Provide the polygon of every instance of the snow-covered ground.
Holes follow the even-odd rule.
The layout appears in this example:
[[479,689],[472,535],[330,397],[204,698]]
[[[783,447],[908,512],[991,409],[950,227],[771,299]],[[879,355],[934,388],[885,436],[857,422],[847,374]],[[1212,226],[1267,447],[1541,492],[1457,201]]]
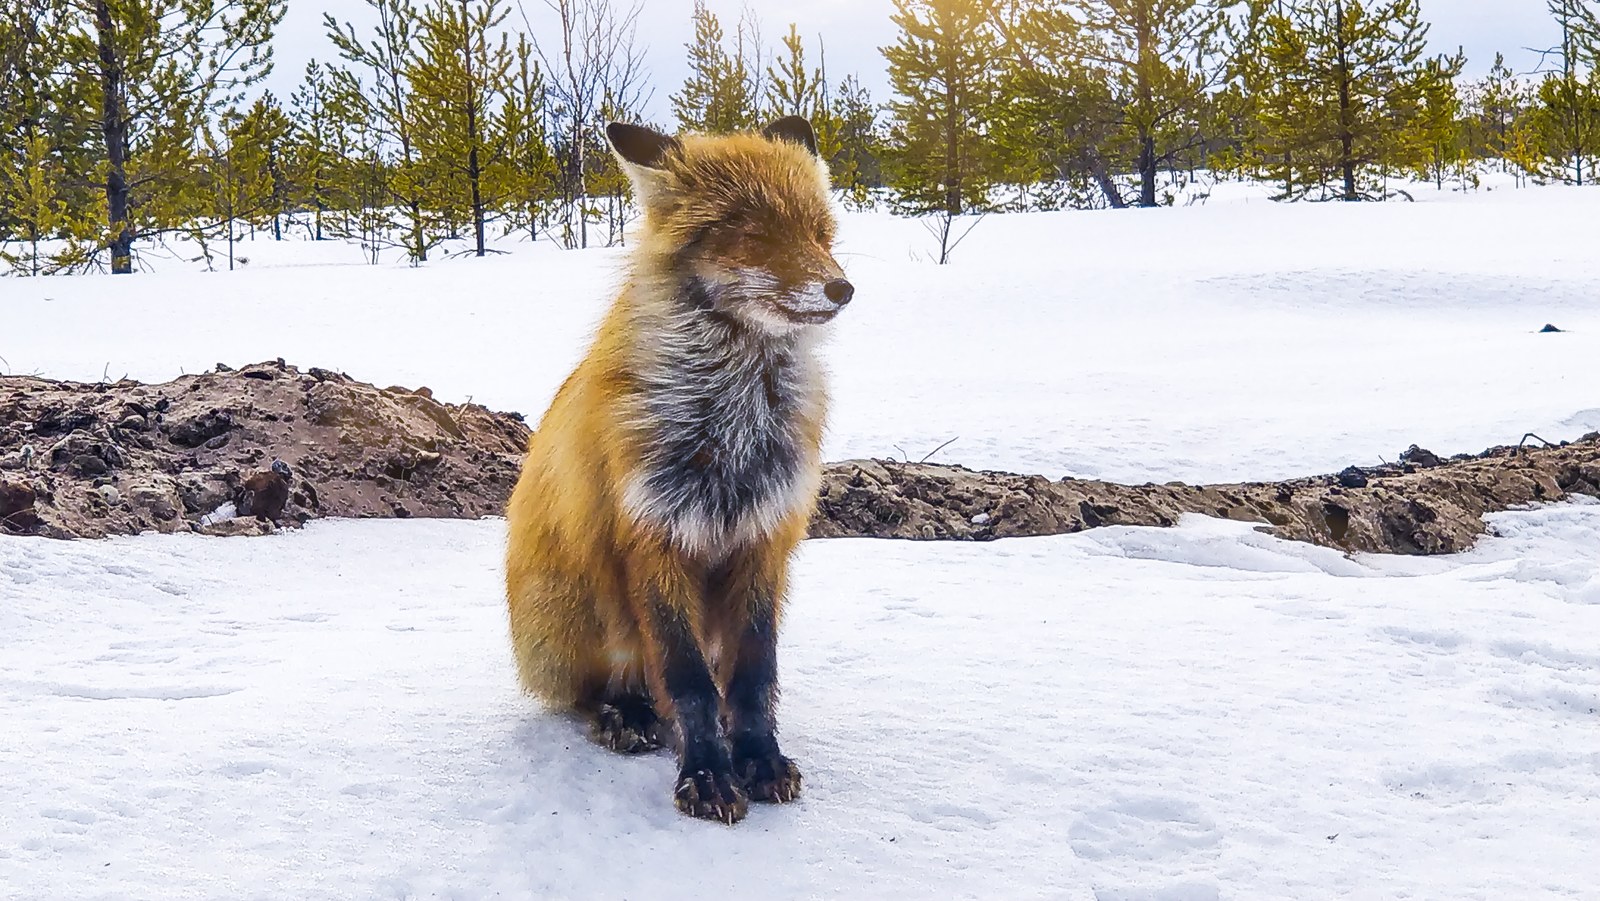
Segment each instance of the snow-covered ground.
[[[784,741],[807,772],[807,797],[729,829],[679,818],[669,805],[670,757],[612,757],[514,691],[499,591],[499,522],[329,522],[260,540],[149,536],[94,543],[0,542],[0,898],[790,898],[1512,898],[1600,894],[1600,502],[1500,514],[1479,550],[1450,559],[1350,558],[1214,521],[979,545],[833,541],[803,547],[782,647]],[[859,292],[828,351],[838,399],[828,456],[922,454],[959,435],[938,458],[979,466],[1139,480],[1288,476],[1377,460],[1416,442],[1446,454],[1515,440],[1530,429],[1554,441],[1600,428],[1600,259],[1592,250],[1600,192],[1540,189],[1376,206],[1278,206],[1219,188],[1207,206],[1163,211],[990,217],[943,269],[912,258],[927,249],[920,226],[869,214],[848,218],[844,259]],[[366,268],[347,246],[257,242],[243,272],[0,281],[0,354],[13,372],[147,378],[276,356],[537,414],[574,360],[616,277],[616,253],[525,249],[494,259]]]

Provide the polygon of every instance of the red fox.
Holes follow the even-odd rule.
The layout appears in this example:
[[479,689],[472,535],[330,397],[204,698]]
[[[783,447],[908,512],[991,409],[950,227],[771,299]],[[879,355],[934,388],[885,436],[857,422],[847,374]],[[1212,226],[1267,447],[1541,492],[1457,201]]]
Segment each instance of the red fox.
[[600,327],[587,356],[563,384],[533,435],[508,511],[507,590],[512,641],[523,687],[552,706],[586,715],[593,739],[618,752],[638,753],[670,742],[678,755],[675,807],[691,816],[732,823],[745,817],[748,800],[785,803],[799,796],[802,773],[778,747],[776,643],[791,553],[806,532],[820,483],[820,446],[827,396],[814,349],[822,329],[852,298],[854,290],[830,252],[836,225],[813,131],[805,119],[787,116],[757,134],[670,137],[647,128],[613,122],[606,131],[643,209],[643,227],[624,288]]

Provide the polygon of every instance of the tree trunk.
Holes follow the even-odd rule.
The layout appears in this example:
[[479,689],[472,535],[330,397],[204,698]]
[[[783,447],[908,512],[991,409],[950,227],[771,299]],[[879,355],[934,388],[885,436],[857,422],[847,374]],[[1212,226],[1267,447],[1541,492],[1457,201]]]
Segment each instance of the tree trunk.
[[1114,209],[1125,209],[1127,204],[1114,180],[1107,169],[1104,161],[1097,153],[1091,152],[1086,161],[1088,169],[1105,196],[1110,207]]
[[1140,172],[1140,207],[1157,207],[1156,192],[1156,183],[1158,171],[1155,149],[1155,141],[1153,136],[1145,135],[1140,140],[1139,166]]
[[1344,8],[1342,2],[1336,4],[1337,28],[1337,67],[1339,106],[1339,136],[1341,147],[1341,166],[1343,178],[1343,200],[1347,202],[1360,201],[1356,183],[1356,166],[1354,156],[1354,145],[1353,124],[1350,120],[1352,103],[1351,92],[1351,77],[1346,45]]
[[944,167],[944,194],[945,212],[948,217],[960,216],[962,210],[961,170],[959,158],[960,138],[958,131],[960,127],[955,90],[952,80],[947,77],[945,81],[945,137],[946,141]]
[[481,190],[481,174],[479,170],[477,146],[473,145],[468,152],[468,164],[475,243],[475,256],[482,257],[486,255],[485,234],[485,210]]
[[115,27],[107,0],[96,0],[95,9],[101,96],[101,129],[107,152],[107,170],[105,188],[108,206],[108,247],[111,257],[111,271],[116,274],[132,273],[131,250],[135,235],[130,218],[129,187],[126,176],[128,125],[124,117],[121,102],[124,72],[115,50]]

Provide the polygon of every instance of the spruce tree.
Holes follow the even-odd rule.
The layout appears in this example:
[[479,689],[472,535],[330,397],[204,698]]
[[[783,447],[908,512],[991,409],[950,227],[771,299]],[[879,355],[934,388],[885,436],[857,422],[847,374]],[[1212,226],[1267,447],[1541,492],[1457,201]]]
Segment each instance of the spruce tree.
[[941,212],[950,217],[989,206],[992,166],[988,128],[998,101],[1000,44],[993,0],[895,0],[894,24],[901,30],[896,43],[883,49],[896,98],[890,103],[888,178],[902,208],[913,213]]

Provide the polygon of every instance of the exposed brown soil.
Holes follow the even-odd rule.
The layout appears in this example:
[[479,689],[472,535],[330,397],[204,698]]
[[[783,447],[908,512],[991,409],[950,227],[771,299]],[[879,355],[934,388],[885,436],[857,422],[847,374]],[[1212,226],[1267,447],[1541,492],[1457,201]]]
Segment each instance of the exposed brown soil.
[[[300,370],[278,361],[147,385],[128,381],[88,385],[24,377],[0,377],[0,532],[70,538],[152,531],[257,534],[322,516],[476,518],[499,513],[510,494],[529,430],[519,415],[435,401],[428,389],[378,388],[323,369]],[[1483,514],[1579,494],[1600,496],[1599,432],[1560,447],[1502,447],[1446,460],[1413,446],[1396,464],[1281,482],[1202,486],[1173,483],[1142,486],[975,471],[958,466],[863,460],[828,465],[812,536],[974,540],[1069,533],[1107,525],[1171,526],[1186,512],[1260,523],[1281,537],[1357,551],[1434,555],[1465,550],[1486,530]],[[239,516],[219,520],[214,513],[230,503]]]
[[1415,446],[1401,456],[1401,463],[1281,482],[1198,486],[1175,483],[1132,486],[1104,482],[973,471],[957,466],[855,460],[830,466],[812,533],[816,537],[880,536],[913,539],[989,540],[994,538],[1062,534],[1111,525],[1172,526],[1182,514],[1192,513],[1263,524],[1280,537],[1350,550],[1407,554],[1441,554],[1466,550],[1486,529],[1483,514],[1580,494],[1600,497],[1600,432],[1563,446],[1534,448],[1498,447],[1477,455],[1443,460]]
[[[147,385],[129,381],[84,384],[23,377],[0,377],[0,484],[35,495],[31,504],[19,504],[0,488],[0,530],[57,537],[91,537],[147,531],[255,534],[321,516],[475,518],[499,513],[514,484],[529,430],[519,417],[478,406],[437,403],[428,389],[378,388],[323,369],[300,370],[278,361]],[[201,520],[230,502],[245,516],[204,524]],[[274,459],[288,465],[289,479],[271,473]]]

